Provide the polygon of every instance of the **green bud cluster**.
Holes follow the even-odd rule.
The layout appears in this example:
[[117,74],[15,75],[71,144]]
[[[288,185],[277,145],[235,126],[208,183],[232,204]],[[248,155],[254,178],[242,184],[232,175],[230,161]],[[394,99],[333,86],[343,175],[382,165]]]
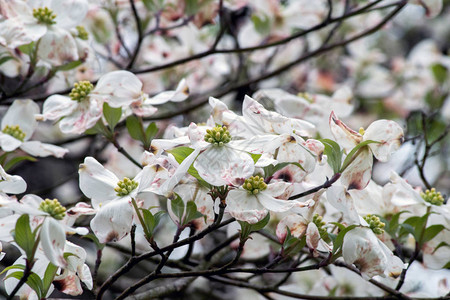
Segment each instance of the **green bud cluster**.
[[82,39],[83,40],[88,40],[89,33],[88,35],[88,33],[84,27],[85,26],[76,26],[76,27],[78,34],[78,38]]
[[138,184],[137,182],[126,177],[123,180],[118,182],[117,187],[114,189],[117,195],[121,197],[129,194],[134,190],[137,188]]
[[207,129],[206,134],[204,138],[205,141],[214,145],[221,146],[231,141],[231,137],[229,132],[227,128],[219,125],[211,129]]
[[6,125],[2,132],[11,136],[23,142],[26,135],[20,128],[18,125],[11,125],[13,126]]
[[298,93],[297,96],[303,98],[309,102],[312,103],[314,102],[314,100],[310,94],[305,92],[300,92],[302,93]]
[[58,200],[56,199],[50,200],[52,199],[46,199],[40,203],[39,210],[46,212],[52,217],[57,220],[61,220],[65,217],[66,208],[62,206]]
[[34,8],[33,11],[33,17],[39,21],[39,23],[41,23],[51,25],[57,23],[53,20],[56,18],[56,14],[53,13],[53,10],[49,9],[48,7],[43,7],[45,8]]
[[318,215],[320,214],[315,214],[313,217],[313,222],[317,227],[319,231],[321,237],[327,236],[328,232],[327,231],[324,227],[326,224],[326,222],[324,222],[322,216]]
[[93,84],[88,81],[81,81],[79,82],[74,84],[74,86],[69,95],[72,100],[80,102],[86,99],[88,95],[92,90],[94,88]]
[[365,216],[364,219],[369,225],[370,229],[376,234],[380,234],[384,233],[384,229],[385,225],[377,216],[370,214],[369,214]]
[[264,182],[264,178],[263,178],[259,176],[251,176],[250,178],[246,179],[243,185],[243,188],[248,191],[249,196],[250,195],[254,195],[257,194],[261,191],[265,190],[267,188],[267,184]]
[[425,193],[421,192],[421,197],[427,202],[428,202],[433,205],[439,206],[443,204],[444,203],[444,199],[441,193],[436,191],[435,187],[430,190],[426,190]]

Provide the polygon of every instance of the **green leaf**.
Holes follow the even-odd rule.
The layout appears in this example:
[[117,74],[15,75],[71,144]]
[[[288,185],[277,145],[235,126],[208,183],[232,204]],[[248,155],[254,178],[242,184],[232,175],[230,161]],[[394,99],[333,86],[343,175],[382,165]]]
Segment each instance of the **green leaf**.
[[29,218],[28,214],[25,214],[18,218],[15,226],[14,235],[14,239],[18,246],[25,251],[28,260],[32,261],[33,249],[35,241],[35,237],[32,232],[30,227]]
[[17,265],[13,265],[5,268],[0,272],[0,275],[8,271],[8,270],[17,269],[21,270],[25,270],[25,265],[21,264],[15,264]]
[[51,263],[49,263],[46,269],[42,283],[43,285],[43,297],[45,297],[52,283],[58,269],[59,268]]
[[61,66],[56,67],[56,71],[66,71],[71,70],[77,67],[83,63],[83,61],[79,60],[75,61],[73,61],[68,63]]
[[437,225],[432,225],[425,229],[422,240],[421,239],[421,244],[425,243],[431,240],[432,239],[443,230],[445,229],[445,226],[441,224],[435,224]]
[[441,64],[434,64],[431,66],[431,70],[434,76],[434,77],[439,84],[443,84],[446,80],[448,76],[448,71],[446,67]]
[[334,141],[329,139],[320,139],[322,140],[318,140],[324,145],[324,154],[328,157],[327,161],[330,166],[335,174],[339,172],[341,168],[342,156],[343,150],[341,150],[339,145]]
[[288,165],[292,164],[297,166],[303,170],[304,171],[305,171],[304,169],[299,163],[295,162],[282,162],[284,163],[279,163],[276,165],[269,165],[265,167],[263,167],[264,173],[264,177],[266,178],[272,176],[273,176],[273,174],[282,169]]
[[6,163],[4,167],[4,170],[7,171],[13,167],[18,163],[25,160],[35,162],[37,161],[37,159],[33,157],[29,156],[19,156],[13,158]]
[[112,132],[114,129],[118,122],[119,122],[122,115],[122,109],[121,107],[115,108],[111,107],[106,101],[103,105],[103,114]]
[[100,134],[106,137],[106,138],[110,138],[112,137],[112,133],[103,123],[102,119],[99,119],[95,125],[91,128],[86,130],[85,133],[86,134],[90,135],[93,134]]
[[147,143],[148,141],[149,145],[158,132],[158,128],[154,122],[151,122],[147,127],[145,132]]
[[450,245],[449,244],[445,242],[440,242],[442,243],[439,243],[437,247],[433,250],[432,254],[434,254],[438,249],[442,247],[446,247],[450,248]]
[[33,42],[30,43],[25,45],[22,45],[17,48],[23,53],[29,56],[30,56],[30,55],[34,50],[35,43]]
[[257,154],[249,153],[251,156],[255,164],[256,164],[258,160],[259,160],[262,155],[263,154]]
[[370,140],[366,140],[366,141],[360,143],[351,150],[346,157],[342,165],[342,167],[340,171],[338,172],[342,173],[344,170],[356,156],[354,158],[354,156],[359,149],[373,143],[380,143],[375,141]]
[[141,209],[143,217],[145,224],[143,224],[147,229],[150,234],[153,234],[153,229],[154,229],[156,225],[154,224],[156,223],[155,218],[151,212],[149,210],[145,209]]
[[182,225],[182,219],[184,214],[184,210],[185,208],[183,200],[180,198],[178,194],[176,194],[176,198],[172,200],[171,201],[171,207],[173,212],[176,217],[177,215],[178,220],[180,220],[180,225]]
[[270,19],[266,16],[260,16],[255,14],[251,16],[251,21],[252,21],[257,32],[261,34],[261,35],[265,35],[269,34],[270,30]]
[[253,232],[258,231],[262,229],[267,225],[270,220],[270,213],[267,213],[265,217],[260,221],[254,224],[249,224],[248,222],[242,221],[238,221],[238,222],[241,226],[241,238],[247,238],[251,232]]
[[1,65],[6,62],[12,59],[16,59],[14,57],[6,55],[6,56],[1,57],[0,60],[0,65]]
[[194,201],[188,201],[186,205],[186,213],[183,221],[183,225],[185,225],[194,220],[203,216],[198,210],[196,205]]
[[[43,289],[43,285],[42,281],[39,276],[35,273],[31,272],[26,282],[26,283],[29,287],[35,291],[38,296],[38,298],[42,298],[46,295],[42,295]],[[6,276],[4,280],[8,279],[9,278],[15,278],[19,280],[23,277],[23,272],[18,271],[16,272],[11,273],[7,276]]]
[[129,133],[132,138],[141,142],[145,143],[146,139],[142,129],[142,126],[139,120],[136,116],[132,115],[126,119],[126,126]]

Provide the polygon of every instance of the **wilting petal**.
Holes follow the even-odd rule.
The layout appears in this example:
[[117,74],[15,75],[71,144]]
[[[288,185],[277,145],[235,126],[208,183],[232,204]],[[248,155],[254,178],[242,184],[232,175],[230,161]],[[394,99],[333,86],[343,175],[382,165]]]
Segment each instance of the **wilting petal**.
[[319,231],[316,225],[312,222],[311,221],[308,225],[306,232],[306,243],[309,248],[315,250],[319,247],[319,243],[321,239]]
[[341,179],[341,183],[349,189],[364,189],[369,183],[371,178],[372,172],[373,159],[372,154],[367,147],[363,147],[359,153],[359,154],[349,166],[345,170],[342,174]]
[[9,108],[3,118],[1,124],[1,128],[4,129],[7,125],[11,126],[18,125],[25,134],[25,139],[23,140],[28,140],[32,135],[37,125],[35,118],[35,114],[39,114],[39,107],[34,101],[30,100],[15,100]]
[[90,223],[92,230],[99,240],[102,243],[119,241],[129,233],[133,222],[133,209],[130,197],[126,197],[110,202],[102,206]]
[[200,176],[207,182],[212,185],[217,186],[232,184],[236,184],[237,181],[242,181],[251,176],[254,171],[254,162],[250,155],[244,152],[236,150],[226,146],[219,147],[217,146],[209,146],[209,148],[199,155],[194,163],[194,166],[197,170]]
[[41,39],[39,45],[37,54],[39,58],[52,64],[52,65],[59,66],[64,64],[70,62],[78,60],[78,55],[77,46],[75,40],[69,32],[63,29],[56,27],[52,27]]
[[360,270],[363,277],[369,279],[377,275],[382,275],[386,268],[388,261],[383,250],[379,245],[379,241],[371,229],[363,227],[358,227],[351,230],[345,235],[342,248],[343,257],[346,263],[353,264]]
[[346,190],[345,186],[334,185],[328,189],[326,193],[328,202],[334,207],[343,213],[345,220],[353,224],[360,224],[360,219],[358,214],[353,200],[350,194]]
[[55,120],[68,115],[72,113],[78,106],[78,102],[72,100],[68,97],[60,95],[51,95],[44,103],[42,116],[44,120]]
[[119,180],[115,174],[108,170],[103,167],[98,161],[91,157],[86,157],[83,164],[80,165],[79,169],[80,183],[79,183],[81,191],[89,198],[98,200],[99,201],[108,201],[117,198],[116,192],[114,190]]
[[391,155],[397,150],[398,150],[403,140],[404,135],[403,130],[396,122],[388,120],[377,120],[370,125],[366,130],[363,136],[363,140],[372,140],[380,143],[372,143],[368,145],[372,151],[374,156],[379,160],[383,162],[388,161]]
[[42,247],[46,256],[54,265],[62,268],[66,267],[67,263],[63,256],[64,252],[64,247],[66,239],[65,231],[61,225],[56,220],[51,217],[46,217],[43,223],[42,228],[40,232],[40,239]]
[[23,143],[20,147],[23,150],[33,156],[42,157],[53,156],[58,158],[62,158],[69,150],[61,147],[49,144],[38,142],[40,141],[28,141]]
[[243,189],[236,189],[229,192],[226,200],[227,206],[227,211],[234,217],[238,220],[247,222],[251,224],[254,224],[260,221],[266,216],[268,212],[260,203],[254,195],[248,195],[247,191]]
[[289,228],[291,235],[297,238],[300,238],[306,231],[308,222],[305,219],[305,218],[299,215],[295,214],[289,214],[289,215],[280,220],[280,221],[277,226],[276,230],[276,234],[280,242],[284,242],[285,239],[287,234],[287,229],[285,228]]
[[350,128],[340,120],[336,116],[333,111],[330,115],[329,122],[330,129],[338,144],[341,145],[348,153],[352,149],[362,141],[362,135],[355,131]]
[[142,91],[142,83],[137,76],[130,72],[126,71],[113,71],[101,76],[95,88],[91,93],[91,97],[100,97],[104,101],[108,102],[111,107],[125,107],[138,100],[141,99]]
[[393,253],[382,241],[378,240],[379,244],[387,259],[387,261],[386,268],[384,274],[392,278],[396,278],[401,275],[403,269],[406,267],[402,260],[398,257],[393,254]]

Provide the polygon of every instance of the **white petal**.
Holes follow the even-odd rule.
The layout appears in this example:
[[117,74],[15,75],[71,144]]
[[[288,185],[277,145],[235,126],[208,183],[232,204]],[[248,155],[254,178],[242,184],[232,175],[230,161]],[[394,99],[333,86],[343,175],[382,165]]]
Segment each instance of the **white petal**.
[[267,215],[268,211],[262,206],[254,195],[248,195],[247,190],[241,189],[232,190],[229,192],[226,200],[227,206],[226,210],[234,217],[238,220],[247,222],[251,224],[254,224],[260,221]]
[[88,1],[84,0],[66,0],[64,1],[52,0],[50,6],[56,15],[55,21],[57,26],[67,29],[69,29],[81,24],[87,13],[89,8]]
[[372,140],[380,143],[376,143],[368,144],[373,153],[376,158],[381,161],[384,162],[388,161],[390,157],[400,146],[404,135],[403,130],[396,122],[388,120],[377,120],[370,125],[366,130],[363,136],[363,140]]
[[60,128],[63,133],[71,133],[80,134],[88,129],[93,127],[102,116],[102,108],[103,102],[98,99],[94,99],[90,98],[89,101],[85,101],[81,102],[73,112],[61,120],[59,123]]
[[355,131],[350,128],[340,120],[336,116],[333,111],[330,115],[329,122],[330,129],[338,144],[344,148],[348,153],[352,149],[362,141],[362,137],[359,133]]
[[17,175],[10,175],[5,172],[2,166],[0,166],[0,174],[1,178],[0,183],[0,192],[12,194],[19,194],[25,192],[27,185],[23,178]]
[[22,142],[8,134],[3,134],[5,133],[0,132],[0,146],[4,151],[8,152],[13,151],[19,147],[21,146]]
[[111,107],[125,107],[138,100],[141,99],[142,83],[137,76],[130,72],[126,71],[113,71],[101,76],[95,88],[91,93],[91,97],[99,97],[108,103]]
[[66,63],[78,60],[79,59],[78,55],[77,46],[75,40],[69,32],[65,30],[61,29],[57,27],[52,27],[41,39],[39,45],[37,54],[39,58],[50,63],[55,66],[60,66]]
[[347,222],[354,224],[360,224],[360,219],[358,214],[353,200],[350,194],[346,190],[344,186],[334,185],[328,189],[326,193],[328,202],[334,207],[343,213],[345,218]]
[[94,233],[101,243],[111,242],[115,242],[120,240],[128,234],[131,228],[133,220],[133,209],[130,197],[125,197],[120,199],[110,202],[102,207],[91,221],[90,225]]
[[276,234],[280,242],[284,242],[287,234],[287,228],[289,228],[291,235],[297,238],[301,237],[306,231],[308,222],[305,219],[305,218],[297,214],[290,214],[285,217],[281,219],[277,226],[276,230]]
[[358,156],[354,160],[345,170],[342,174],[341,179],[341,183],[349,189],[364,189],[369,183],[371,178],[372,172],[373,159],[372,154],[367,147],[363,147]]
[[46,217],[45,221],[43,223],[42,228],[40,232],[40,239],[42,247],[46,256],[54,265],[59,267],[64,268],[67,264],[63,256],[64,252],[64,248],[66,237],[65,232],[62,226],[54,219],[50,217]]
[[255,196],[258,200],[267,210],[275,212],[284,212],[289,210],[295,206],[299,206],[300,202],[287,200],[282,200],[274,198],[267,193],[263,191],[255,195]]
[[80,183],[80,188],[83,193],[89,198],[93,198],[100,201],[108,201],[117,198],[116,192],[114,190],[119,180],[112,172],[104,168],[98,161],[91,157],[86,157],[83,164],[81,164],[79,169]]
[[34,101],[30,100],[15,100],[9,108],[3,118],[1,124],[3,130],[7,125],[11,126],[18,125],[25,134],[25,140],[28,140],[32,135],[37,125],[35,118],[35,114],[39,114],[39,107]]
[[69,150],[61,147],[49,144],[38,142],[40,141],[27,141],[29,142],[25,142],[20,146],[22,150],[23,150],[33,156],[42,157],[53,156],[58,158],[62,158]]
[[44,120],[55,120],[60,118],[71,114],[78,106],[78,102],[72,100],[68,97],[60,95],[52,95],[44,101],[43,110],[43,114]]
[[217,186],[227,185],[230,184],[235,185],[240,182],[253,175],[254,169],[254,162],[250,155],[244,152],[233,149],[225,145],[221,147],[211,146],[202,153],[200,153],[194,164],[194,166],[197,170],[200,176],[207,182],[212,185]]

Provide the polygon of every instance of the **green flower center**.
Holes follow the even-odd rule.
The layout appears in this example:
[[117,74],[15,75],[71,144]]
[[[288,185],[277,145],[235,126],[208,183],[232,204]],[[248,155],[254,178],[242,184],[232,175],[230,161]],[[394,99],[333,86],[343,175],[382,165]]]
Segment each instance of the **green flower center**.
[[323,227],[326,225],[326,222],[324,222],[322,216],[318,215],[320,214],[315,214],[312,221],[317,227],[319,231],[321,237],[327,237],[328,235],[327,229]]
[[363,135],[365,134],[365,129],[362,127],[360,127],[359,132],[362,136]]
[[425,193],[421,192],[421,197],[427,202],[428,202],[433,205],[439,206],[443,204],[444,203],[444,199],[441,193],[436,191],[435,187],[430,190],[426,190]]
[[89,35],[85,28],[82,26],[76,26],[76,28],[78,32],[78,38],[82,39],[83,40],[88,40],[88,37]]
[[93,84],[88,81],[82,81],[75,83],[74,86],[69,95],[72,100],[80,102],[86,99],[88,95],[92,90],[94,88]]
[[117,187],[114,189],[117,195],[121,197],[130,194],[131,192],[137,188],[138,184],[137,182],[126,177],[121,181],[120,180],[117,184]]
[[66,208],[62,206],[58,200],[56,199],[50,200],[52,199],[46,199],[40,203],[39,210],[46,212],[52,217],[57,220],[61,220],[65,217]]
[[370,229],[376,234],[380,234],[384,233],[384,229],[385,225],[378,217],[374,215],[369,214],[365,216],[364,219],[369,225]]
[[6,125],[2,132],[11,136],[23,142],[26,135],[20,128],[18,125],[14,125],[10,126],[11,125]]
[[219,125],[211,129],[207,129],[206,134],[204,138],[205,141],[218,146],[222,146],[227,143],[231,141],[231,137],[229,132],[227,128]]
[[53,20],[56,18],[56,14],[53,13],[53,10],[52,10],[47,7],[43,7],[45,8],[38,8],[33,9],[33,17],[37,19],[39,23],[48,24],[46,25],[51,25],[57,23]]
[[267,188],[267,184],[264,182],[264,178],[263,178],[259,176],[251,176],[250,178],[246,179],[243,185],[243,188],[248,191],[249,196],[250,195],[255,195],[264,190]]
[[313,97],[308,93],[304,92],[300,92],[302,93],[298,93],[297,96],[302,98],[306,100],[311,103],[315,102],[314,101]]

